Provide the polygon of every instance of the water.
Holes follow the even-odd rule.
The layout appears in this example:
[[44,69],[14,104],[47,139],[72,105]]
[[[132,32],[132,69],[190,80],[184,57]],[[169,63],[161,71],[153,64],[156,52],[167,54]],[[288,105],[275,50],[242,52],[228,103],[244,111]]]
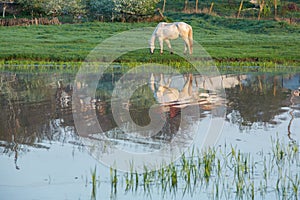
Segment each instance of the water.
[[[184,192],[184,185],[179,185],[175,192],[171,191],[164,194],[152,188],[147,193],[141,184],[136,191],[125,191],[126,186],[121,184],[124,177],[120,171],[118,177],[119,183],[116,189],[111,184],[111,175],[105,159],[115,156],[114,150],[118,149],[129,154],[137,153],[142,156],[149,152],[156,156],[152,160],[159,160],[162,154],[154,154],[163,148],[174,151],[174,144],[170,145],[174,140],[179,154],[191,146],[200,148],[211,142],[204,139],[214,128],[222,131],[214,137],[215,147],[232,146],[255,157],[262,152],[270,152],[272,148],[271,137],[277,137],[286,143],[299,142],[300,98],[297,92],[300,85],[300,73],[294,73],[256,73],[226,74],[221,77],[225,93],[209,84],[221,79],[212,80],[196,74],[192,78],[189,95],[179,100],[173,96],[178,93],[159,90],[159,85],[167,83],[171,78],[170,88],[177,88],[179,92],[183,90],[185,84],[190,80],[188,75],[164,75],[165,83],[160,83],[161,77],[158,73],[153,78],[149,73],[149,83],[137,88],[127,87],[125,82],[118,86],[121,74],[106,74],[97,85],[97,91],[90,91],[89,87],[94,84],[92,76],[85,82],[74,82],[76,74],[56,73],[32,74],[22,73],[0,72],[0,102],[1,106],[0,121],[0,196],[4,199],[85,199],[93,198],[100,199],[121,199],[144,198],[161,199],[166,198],[181,199],[184,193],[184,199],[211,198],[211,188],[204,190],[196,190],[190,194]],[[141,127],[151,125],[151,119],[161,119],[154,123],[160,125],[159,131],[150,133],[136,126],[132,126],[133,122]],[[96,196],[93,195],[92,173],[96,166]],[[265,193],[267,199],[274,198],[274,190]],[[77,114],[86,119],[80,124],[76,123]],[[211,127],[212,119],[217,119],[219,127]],[[121,93],[133,95],[125,102]],[[79,92],[77,98],[72,97],[76,91],[85,91],[85,94]],[[98,131],[96,120],[99,124],[103,132]],[[148,112],[150,108],[153,112],[154,118]],[[128,121],[128,112],[131,117],[132,122]]]

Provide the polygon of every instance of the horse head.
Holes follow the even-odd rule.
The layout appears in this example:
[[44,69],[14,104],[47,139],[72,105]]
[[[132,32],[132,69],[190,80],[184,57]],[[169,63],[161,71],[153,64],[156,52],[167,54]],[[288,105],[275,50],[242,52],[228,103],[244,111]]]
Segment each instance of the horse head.
[[155,47],[154,42],[150,41],[149,43],[150,49],[150,53],[153,54],[154,52]]

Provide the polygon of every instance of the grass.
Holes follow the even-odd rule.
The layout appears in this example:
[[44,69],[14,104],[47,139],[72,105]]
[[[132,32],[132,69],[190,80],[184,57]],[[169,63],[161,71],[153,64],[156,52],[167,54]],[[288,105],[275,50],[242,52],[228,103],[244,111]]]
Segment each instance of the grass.
[[[81,67],[84,66],[84,62],[66,61],[61,61],[57,62],[49,61],[43,61],[21,60],[11,60],[9,61],[0,61],[0,71],[5,71],[21,73],[30,73],[34,74],[39,73],[56,73],[54,72],[76,74]],[[249,73],[257,72],[266,73],[296,73],[300,71],[300,66],[284,65],[285,64],[280,65],[272,62],[257,63],[257,62],[224,62],[216,63],[219,71],[222,74]],[[113,67],[108,67],[104,73],[109,75],[114,74],[124,74],[138,66],[142,66],[144,64],[141,62],[132,62],[128,63],[113,63]],[[172,61],[166,64],[181,73],[198,73],[191,68],[183,66],[182,67],[182,63]],[[161,67],[162,72],[166,73],[165,68]],[[98,68],[94,68],[94,72],[98,72]],[[148,72],[147,68],[145,68],[144,72]],[[132,71],[131,73],[140,73],[138,72]],[[90,68],[88,72],[93,72]]]
[[[234,63],[250,66],[256,65],[256,66],[299,65],[300,29],[298,25],[290,25],[284,22],[268,21],[260,21],[241,19],[232,19],[201,14],[189,14],[165,13],[174,21],[185,21],[191,24],[194,30],[194,40],[201,44],[206,51],[211,55],[218,65],[230,65]],[[58,26],[38,26],[16,27],[0,27],[1,34],[0,38],[0,59],[2,63],[13,60],[23,60],[55,62],[80,62],[84,60],[91,50],[92,50],[105,39],[124,31],[136,28],[147,27],[154,27],[157,23],[106,23],[92,22],[94,23],[70,24],[65,24]],[[127,54],[115,61],[119,63],[142,62],[159,62],[168,63],[173,62],[183,62],[174,55],[169,55],[167,52],[162,56],[157,53],[151,58],[147,49],[136,52]]]
[[[178,196],[183,198],[187,195],[211,199],[233,199],[234,197],[238,199],[262,199],[276,196],[280,199],[298,199],[299,195],[300,174],[299,145],[293,141],[286,143],[277,137],[276,139],[271,138],[272,147],[270,152],[258,152],[254,156],[249,153],[244,153],[235,147],[225,145],[211,148],[201,151],[193,149],[190,153],[185,154],[177,161],[156,171],[150,171],[145,167],[144,173],[140,174],[133,171],[133,168],[128,172],[123,173],[111,168],[111,187],[112,191],[116,196],[117,190],[123,193],[123,190],[136,194],[140,192],[156,194],[152,197],[156,198],[160,195],[167,198],[170,195]],[[91,179],[94,180],[94,174]]]
[[91,180],[92,183],[92,188],[91,199],[96,199],[96,190],[97,188],[96,184],[97,180],[96,174],[97,176],[96,166],[93,171],[91,171],[92,182]]
[[37,26],[15,27],[1,27],[1,31],[6,35],[2,35],[1,42],[1,46],[6,48],[1,48],[1,59],[6,59],[10,60],[14,59],[60,61],[77,61],[84,60],[88,53],[99,43],[103,40],[113,35],[114,33],[123,31],[138,27],[138,24],[133,27],[129,24],[120,24],[112,26],[110,23],[86,23],[84,24],[66,24],[59,26]]

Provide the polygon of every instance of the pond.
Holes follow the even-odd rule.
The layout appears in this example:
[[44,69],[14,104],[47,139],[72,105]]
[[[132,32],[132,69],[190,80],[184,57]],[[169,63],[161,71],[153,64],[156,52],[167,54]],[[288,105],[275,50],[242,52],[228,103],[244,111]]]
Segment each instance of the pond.
[[50,72],[46,73],[0,72],[0,102],[1,106],[0,119],[0,196],[5,199],[179,199],[227,199],[249,197],[272,199],[299,198],[300,170],[299,152],[300,104],[299,90],[300,84],[300,73],[261,73],[255,72],[222,74],[216,77],[209,77],[199,74],[146,73],[147,82],[139,80],[135,74],[108,73],[103,75],[98,82],[92,73],[79,80],[75,73]]

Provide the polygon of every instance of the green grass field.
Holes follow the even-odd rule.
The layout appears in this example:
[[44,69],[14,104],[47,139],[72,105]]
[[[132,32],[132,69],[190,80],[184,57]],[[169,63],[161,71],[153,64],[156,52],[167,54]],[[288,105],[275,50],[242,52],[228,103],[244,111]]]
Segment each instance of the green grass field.
[[[201,44],[205,49],[218,63],[237,62],[244,62],[245,65],[253,65],[261,63],[269,63],[285,65],[299,65],[300,58],[299,54],[300,50],[300,29],[299,25],[290,25],[285,22],[280,22],[268,20],[263,20],[259,21],[255,20],[226,18],[201,14],[188,14],[166,13],[166,16],[173,21],[184,21],[193,25],[194,40]],[[0,27],[1,34],[0,39],[0,60],[4,61],[11,60],[63,61],[83,61],[92,49],[102,41],[107,38],[123,31],[143,27],[155,27],[157,23],[110,23],[90,22],[79,24],[65,24],[58,26],[38,26],[16,27]],[[133,60],[127,59],[123,61],[128,62],[132,61],[137,62],[142,61],[149,55],[147,50],[137,53]],[[166,54],[163,57],[157,53],[158,59],[165,59],[169,61],[173,59],[172,55]]]

